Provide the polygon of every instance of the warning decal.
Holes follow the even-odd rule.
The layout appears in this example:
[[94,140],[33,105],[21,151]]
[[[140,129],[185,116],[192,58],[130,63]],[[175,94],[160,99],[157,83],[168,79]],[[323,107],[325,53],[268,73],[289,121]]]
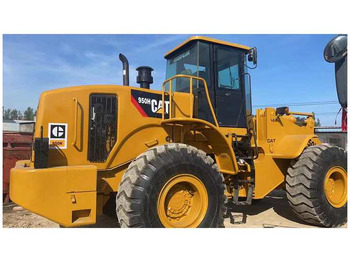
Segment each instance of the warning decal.
[[49,123],[49,129],[48,127],[49,135],[49,148],[52,149],[58,149],[56,148],[62,149],[66,149],[67,147],[67,133],[68,129],[67,128],[68,124],[64,123]]

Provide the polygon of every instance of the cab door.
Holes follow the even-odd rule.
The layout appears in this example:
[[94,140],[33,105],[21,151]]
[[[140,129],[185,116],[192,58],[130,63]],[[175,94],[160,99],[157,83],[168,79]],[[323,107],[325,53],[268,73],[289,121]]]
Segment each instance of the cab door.
[[214,68],[215,76],[214,78],[216,106],[216,113],[219,125],[225,127],[246,127],[245,97],[243,85],[243,64],[244,54],[236,49],[222,46],[214,46]]

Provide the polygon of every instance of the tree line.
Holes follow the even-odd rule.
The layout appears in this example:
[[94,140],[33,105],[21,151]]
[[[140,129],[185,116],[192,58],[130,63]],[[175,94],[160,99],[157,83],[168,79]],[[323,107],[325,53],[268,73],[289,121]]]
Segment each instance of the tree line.
[[15,109],[9,109],[11,108],[5,109],[3,106],[3,120],[34,120],[34,116],[36,115],[36,110],[34,113],[34,109],[30,107],[27,108],[23,113],[19,110]]
[[[321,122],[319,118],[316,119],[315,117],[315,113],[313,111],[312,113],[313,114],[313,118],[315,121],[315,127],[321,127]],[[304,122],[306,119],[306,117],[302,117],[296,116],[298,117],[295,117],[297,121],[297,122],[301,123],[299,122]]]

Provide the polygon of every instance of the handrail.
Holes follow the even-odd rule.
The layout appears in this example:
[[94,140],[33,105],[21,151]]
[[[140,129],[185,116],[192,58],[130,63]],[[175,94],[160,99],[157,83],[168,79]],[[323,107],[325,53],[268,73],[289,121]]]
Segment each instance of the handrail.
[[299,112],[297,112],[287,111],[289,112],[286,114],[291,115],[298,115],[311,117],[315,116],[311,113]]
[[198,81],[203,81],[204,85],[204,87],[207,99],[214,121],[216,126],[219,127],[215,113],[211,102],[207,85],[206,80],[200,77],[185,75],[180,74],[172,77],[164,81],[162,87],[162,103],[163,107],[162,114],[162,120],[165,120],[165,85],[169,82],[169,112],[169,119],[171,119],[172,105],[172,80],[178,78],[189,78],[190,80],[190,118],[193,118],[193,101],[192,97],[193,93],[193,79],[197,80]]
[[75,122],[74,129],[74,137],[72,145],[75,146],[76,146],[77,138],[77,132],[78,128],[77,128],[78,112],[78,100],[79,99],[75,98],[73,100],[75,104],[75,117],[74,124]]

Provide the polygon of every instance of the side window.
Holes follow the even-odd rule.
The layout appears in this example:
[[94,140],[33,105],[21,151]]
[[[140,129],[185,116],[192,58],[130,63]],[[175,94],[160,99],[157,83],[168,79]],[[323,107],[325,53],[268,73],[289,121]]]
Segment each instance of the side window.
[[[174,57],[167,60],[166,79],[179,74],[185,75],[196,76],[197,68],[197,57],[198,53],[197,48],[197,44],[193,44],[189,49]],[[186,93],[189,92],[189,79],[185,78],[177,78],[172,81],[172,90],[178,92],[182,92]],[[167,83],[166,88],[167,90],[169,87],[169,83]]]
[[239,53],[234,52],[231,50],[227,50],[223,48],[218,48],[217,51],[217,67],[218,73],[217,82],[218,80],[217,86],[220,88],[224,88],[229,89],[236,90],[240,89],[240,85],[239,62],[239,57],[240,59]]
[[198,76],[199,72],[205,72],[206,70],[206,68],[202,66],[200,66],[189,64],[184,64],[185,70],[186,71],[181,73],[183,74],[195,76]]
[[[210,57],[209,44],[200,42],[195,43],[186,50],[172,58],[168,58],[167,61],[166,79],[179,74],[184,75],[200,77],[206,80],[208,87],[210,84]],[[189,92],[190,80],[187,78],[177,78],[172,81],[172,85],[173,91],[180,92]],[[194,81],[194,88],[204,84],[198,81]],[[166,88],[169,88],[169,84],[167,84]]]
[[[199,63],[198,67],[197,76],[202,78],[205,80],[206,80],[209,90],[210,88],[210,84],[211,80],[210,75],[210,65],[211,67],[210,58],[210,48],[208,43],[199,42],[199,56],[198,63]],[[202,81],[199,85],[203,85]]]

